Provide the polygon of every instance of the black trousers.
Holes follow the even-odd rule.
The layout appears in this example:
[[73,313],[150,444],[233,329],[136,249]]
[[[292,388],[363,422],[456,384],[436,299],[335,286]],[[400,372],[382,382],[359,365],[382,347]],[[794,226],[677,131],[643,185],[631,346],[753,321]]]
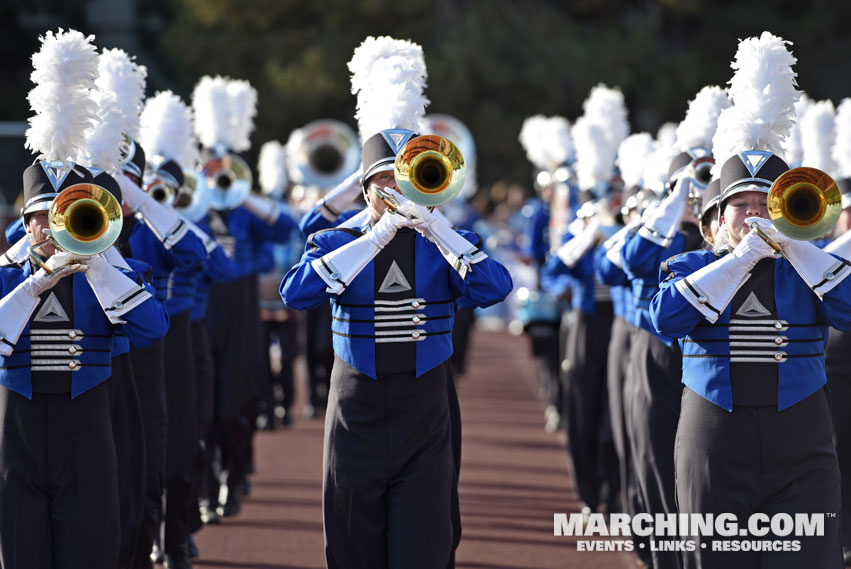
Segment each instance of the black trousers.
[[568,335],[566,351],[569,365],[565,378],[564,394],[569,454],[580,500],[595,512],[601,500],[603,486],[608,485],[609,492],[616,495],[620,492],[617,459],[611,435],[607,389],[607,370],[608,348],[613,316],[610,303],[602,303],[593,316],[579,311]]
[[412,373],[382,374],[374,381],[336,357],[332,373],[330,393],[325,421],[323,507],[327,565],[329,569],[434,569],[446,566],[452,549],[452,530],[450,522],[450,497],[454,474],[446,381],[450,380],[447,361],[418,378]]
[[334,357],[331,328],[332,316],[330,303],[324,303],[317,308],[306,311],[305,327],[306,339],[306,353],[309,395],[309,401],[312,406],[318,409],[325,407],[331,371]]
[[455,375],[460,376],[466,374],[466,366],[469,341],[475,320],[474,309],[460,309],[455,314],[452,333],[453,353],[451,357],[451,363],[453,364]]
[[168,420],[165,490],[166,503],[165,510],[164,552],[168,553],[177,550],[190,535],[193,515],[197,516],[197,504],[193,481],[195,469],[193,460],[196,454],[199,442],[197,411],[197,397],[195,367],[190,326],[190,311],[171,316],[164,350],[166,375],[165,384]]
[[844,549],[851,549],[851,411],[851,351],[851,333],[831,329],[825,352],[825,363],[828,385],[830,392],[831,413],[835,445],[840,469],[842,502],[841,510],[842,524],[842,544]]
[[294,379],[293,366],[299,352],[298,343],[298,325],[296,320],[291,316],[289,320],[283,321],[264,321],[263,325],[265,338],[264,347],[272,346],[273,340],[277,339],[281,352],[281,368],[279,373],[272,371],[271,362],[267,352],[265,359],[267,370],[271,385],[267,397],[267,407],[270,414],[277,403],[274,396],[274,385],[279,385],[282,392],[282,399],[280,403],[289,415],[294,401]]
[[[676,438],[677,497],[680,511],[686,513],[731,513],[736,515],[740,527],[746,527],[748,516],[754,513],[774,514],[819,513],[838,512],[840,505],[840,480],[827,399],[823,389],[780,413],[774,406],[734,406],[732,413],[718,407],[686,388],[682,397],[682,410]],[[711,545],[684,554],[685,568],[720,569],[754,569],[843,568],[840,540],[840,518],[825,515],[825,536],[798,536],[782,538],[800,540],[801,552],[713,552]],[[742,539],[779,539],[770,534],[766,537]]]
[[216,476],[212,471],[212,458],[208,459],[204,443],[212,430],[214,410],[214,374],[212,357],[210,350],[206,327],[203,319],[194,321],[190,323],[192,342],[192,346],[196,375],[197,417],[197,430],[199,437],[194,458],[192,496],[193,511],[190,518],[190,527],[193,532],[198,531],[203,526],[200,517],[194,509],[194,505],[200,505],[202,481],[212,479]]
[[[221,459],[221,468],[226,474],[226,484],[231,491],[245,478],[249,458],[247,454],[250,432],[243,412],[248,396],[251,392],[249,369],[253,358],[251,329],[246,316],[251,307],[246,292],[245,278],[238,281],[223,283],[214,283],[211,287],[206,322],[211,354],[213,359],[215,409],[213,426],[204,442],[208,465],[205,469],[209,474],[218,470],[213,463],[218,448]],[[217,504],[220,478],[205,476],[200,491],[202,501]]]
[[446,384],[450,426],[450,439],[452,451],[453,471],[453,478],[450,497],[450,521],[452,529],[452,549],[447,568],[451,569],[455,568],[455,553],[460,543],[462,532],[459,493],[459,484],[462,452],[462,428],[460,406],[453,374],[451,369]]
[[120,539],[120,519],[115,444],[111,422],[108,387],[103,383],[73,399],[68,394],[34,393],[32,401],[0,386],[0,565],[5,569],[115,569]]
[[129,352],[112,359],[112,378],[106,382],[109,393],[113,434],[116,452],[120,514],[120,534],[119,555],[117,565],[119,569],[129,566],[137,538],[141,529],[144,514],[146,469],[145,460],[145,441],[142,414],[132,368]]
[[561,413],[563,406],[563,389],[560,377],[560,348],[561,344],[560,331],[560,322],[556,321],[549,322],[542,321],[526,324],[525,331],[529,338],[532,355],[535,358],[538,378],[544,401]]
[[[645,511],[651,515],[676,513],[674,467],[674,442],[680,413],[682,356],[677,344],[667,347],[664,343],[644,329],[635,328],[632,336],[630,356],[632,379],[632,400],[629,413],[633,466]],[[678,569],[681,565],[680,554],[676,552],[662,551],[652,551],[653,569]]]
[[166,445],[168,418],[166,409],[164,355],[163,339],[146,348],[131,348],[130,357],[143,420],[145,460],[145,495],[141,527],[134,548],[131,566],[138,569],[150,567],[150,553],[162,519],[162,501],[166,464]]
[[631,457],[629,451],[629,435],[624,414],[624,387],[629,366],[629,351],[632,326],[622,318],[616,316],[613,320],[608,352],[607,375],[609,414],[614,446],[618,457],[619,471],[619,480],[621,484],[621,505],[629,511],[627,504],[630,499],[630,485],[635,486],[634,477],[631,466]]

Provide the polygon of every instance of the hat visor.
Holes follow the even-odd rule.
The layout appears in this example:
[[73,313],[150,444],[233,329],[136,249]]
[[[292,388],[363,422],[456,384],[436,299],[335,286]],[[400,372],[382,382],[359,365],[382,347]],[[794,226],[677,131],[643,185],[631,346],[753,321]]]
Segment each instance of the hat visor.
[[383,172],[389,171],[393,171],[395,166],[395,158],[393,158],[392,161],[382,161],[372,165],[365,173],[363,177],[363,183],[365,188],[368,187],[369,179],[374,175]]
[[722,206],[733,196],[745,192],[758,192],[767,194],[770,188],[761,184],[751,183],[747,183],[735,187],[724,194],[721,199],[721,204]]
[[22,215],[42,211],[47,211],[51,208],[52,200],[46,200],[34,203],[22,210]]

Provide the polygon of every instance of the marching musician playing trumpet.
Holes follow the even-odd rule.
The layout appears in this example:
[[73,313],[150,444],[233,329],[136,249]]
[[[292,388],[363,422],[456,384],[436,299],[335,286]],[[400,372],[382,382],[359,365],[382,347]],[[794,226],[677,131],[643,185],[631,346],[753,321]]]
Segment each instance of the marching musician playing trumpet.
[[[839,475],[825,384],[824,350],[828,324],[843,331],[851,328],[851,266],[809,242],[791,238],[777,229],[768,219],[778,195],[785,220],[777,221],[778,227],[800,224],[818,227],[808,238],[822,234],[819,202],[835,209],[840,199],[834,185],[819,174],[806,182],[807,172],[791,171],[775,153],[788,132],[797,92],[791,65],[795,61],[781,39],[768,33],[740,42],[731,89],[734,106],[722,112],[714,146],[716,157],[723,158],[720,174],[720,227],[713,251],[693,251],[668,260],[663,268],[667,275],[651,304],[651,319],[659,332],[682,340],[684,393],[675,444],[676,495],[680,513],[733,513],[741,523],[755,513],[763,515],[836,512],[840,504]],[[825,514],[823,534],[798,536],[802,551],[741,551],[727,554],[713,546],[684,553],[685,567],[717,567],[735,556],[735,567],[842,567],[839,519]],[[799,217],[811,206],[815,214],[806,220]],[[773,530],[760,540],[777,539]]]
[[[453,534],[450,519],[450,501],[453,472],[447,387],[450,380],[451,333],[455,300],[462,299],[474,306],[487,306],[503,300],[512,287],[507,270],[482,252],[474,234],[452,230],[442,215],[402,198],[396,179],[396,155],[421,144],[411,128],[419,128],[427,100],[422,96],[426,71],[421,48],[410,42],[383,37],[365,39],[350,63],[356,93],[360,91],[358,113],[361,128],[364,192],[372,217],[361,226],[334,228],[312,234],[301,261],[289,271],[280,288],[285,304],[303,310],[332,300],[335,357],[326,419],[323,501],[327,564],[329,568],[446,567],[450,561]],[[455,183],[452,170],[439,168],[438,186]],[[421,159],[431,171],[431,153]]]

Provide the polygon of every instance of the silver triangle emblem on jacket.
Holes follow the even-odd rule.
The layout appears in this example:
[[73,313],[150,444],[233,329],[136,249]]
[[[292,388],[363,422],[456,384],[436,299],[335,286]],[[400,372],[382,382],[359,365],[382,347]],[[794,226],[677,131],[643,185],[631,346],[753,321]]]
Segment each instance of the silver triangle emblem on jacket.
[[66,322],[70,321],[69,317],[57,298],[55,292],[51,292],[47,299],[42,306],[36,315],[33,320],[37,322]]
[[398,265],[396,261],[393,261],[379,289],[379,293],[397,293],[411,290],[411,287]]
[[745,301],[737,311],[735,314],[746,317],[760,317],[771,316],[770,311],[766,309],[762,303],[758,300],[753,291],[752,291]]

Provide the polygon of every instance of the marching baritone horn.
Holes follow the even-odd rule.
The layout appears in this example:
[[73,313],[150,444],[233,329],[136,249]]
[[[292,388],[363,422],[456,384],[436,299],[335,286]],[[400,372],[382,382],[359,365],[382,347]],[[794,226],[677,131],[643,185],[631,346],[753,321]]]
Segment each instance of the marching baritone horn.
[[337,120],[323,119],[311,122],[291,134],[286,146],[288,172],[292,182],[299,185],[329,189],[337,186],[360,167],[361,149],[356,133],[350,126]]
[[190,220],[196,223],[200,221],[208,212],[210,205],[210,192],[204,176],[200,171],[193,169],[184,169],[184,184],[180,189],[175,200],[175,208]]
[[210,207],[217,210],[230,210],[240,205],[249,195],[253,181],[252,175],[248,164],[239,156],[230,152],[221,152],[209,159],[203,166],[202,170],[205,180],[210,192]]
[[[797,240],[811,240],[827,234],[837,222],[842,210],[840,190],[834,180],[824,172],[818,169],[809,167],[800,167],[786,171],[773,182],[768,194],[767,205],[769,219],[781,233]],[[778,253],[783,253],[781,246],[771,239],[754,224],[750,227]]]
[[105,251],[113,244],[120,234],[123,222],[121,206],[113,194],[102,187],[92,183],[81,183],[69,187],[60,192],[51,205],[48,215],[50,234],[48,238],[32,245],[29,249],[29,254],[36,264],[48,271],[44,264],[45,260],[37,253],[37,249],[46,243],[51,242],[59,249],[81,255],[94,255]]
[[459,194],[464,184],[466,175],[466,166],[464,158],[457,146],[448,139],[434,135],[423,135],[410,140],[398,151],[394,167],[395,180],[402,195],[414,203],[428,207],[434,207],[447,203]]

